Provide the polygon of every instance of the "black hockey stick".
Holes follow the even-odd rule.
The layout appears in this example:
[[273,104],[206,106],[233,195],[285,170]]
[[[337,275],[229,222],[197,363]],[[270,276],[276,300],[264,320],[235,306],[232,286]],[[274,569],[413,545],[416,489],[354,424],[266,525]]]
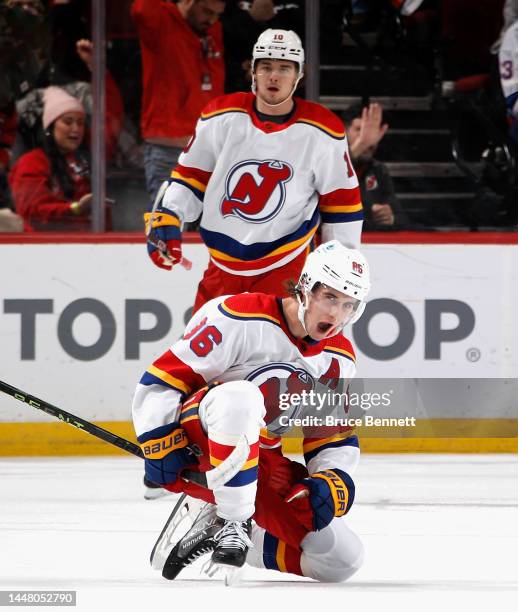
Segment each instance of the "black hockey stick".
[[[57,418],[63,422],[73,426],[90,434],[131,454],[143,459],[144,455],[139,446],[109,431],[29,394],[0,380],[0,391],[1,391],[26,404]],[[215,468],[204,473],[184,470],[182,474],[182,478],[208,488],[213,489],[227,482],[239,471],[248,457],[249,447],[245,437],[243,436],[229,457]]]
[[63,422],[71,425],[123,450],[140,458],[144,458],[143,452],[139,446],[113,433],[44,401],[6,383],[0,380],[0,391],[5,393],[24,403],[29,405],[57,418]]

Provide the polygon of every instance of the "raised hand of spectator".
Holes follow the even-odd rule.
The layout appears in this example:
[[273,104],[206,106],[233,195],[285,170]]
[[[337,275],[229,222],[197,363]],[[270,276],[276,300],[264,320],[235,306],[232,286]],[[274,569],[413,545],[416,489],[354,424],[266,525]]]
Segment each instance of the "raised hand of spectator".
[[91,72],[93,65],[93,44],[91,40],[85,39],[81,39],[76,42],[76,50],[79,56]]
[[390,205],[388,204],[373,204],[371,208],[371,221],[383,225],[393,225],[395,219],[394,214]]
[[382,139],[387,131],[389,126],[383,123],[383,112],[381,106],[377,103],[372,103],[367,107],[363,107],[361,118],[361,128],[358,137],[354,142],[350,143],[351,158],[355,159],[359,158],[364,153],[370,149],[375,149],[378,144]]
[[253,0],[249,12],[250,16],[257,22],[268,21],[275,17],[275,6],[273,0]]

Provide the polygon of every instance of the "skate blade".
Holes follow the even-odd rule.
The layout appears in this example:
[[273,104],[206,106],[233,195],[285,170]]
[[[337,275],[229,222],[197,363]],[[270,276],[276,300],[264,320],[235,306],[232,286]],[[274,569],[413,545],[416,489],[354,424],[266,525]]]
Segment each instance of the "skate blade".
[[[186,495],[178,501],[173,510],[153,548],[150,558],[151,567],[156,570],[162,570],[171,551],[176,544],[192,525],[192,518],[189,511],[190,510]],[[183,522],[185,528],[180,530]]]
[[237,567],[225,566],[224,572],[225,572],[224,582],[225,586],[230,587],[236,587],[240,585],[242,581],[245,571],[244,566],[239,568]]
[[218,578],[224,581],[225,586],[233,587],[237,586],[241,583],[244,572],[244,567],[234,567],[229,565],[214,563],[210,558],[202,567],[200,572],[211,578]]
[[175,506],[153,548],[150,558],[151,567],[156,570],[162,571],[168,559],[170,554],[176,545],[194,525],[206,505],[203,501],[182,494]]

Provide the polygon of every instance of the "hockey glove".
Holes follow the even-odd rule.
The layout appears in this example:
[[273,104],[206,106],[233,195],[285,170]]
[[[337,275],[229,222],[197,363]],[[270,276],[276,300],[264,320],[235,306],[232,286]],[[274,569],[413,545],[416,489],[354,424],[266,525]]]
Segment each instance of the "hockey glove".
[[163,485],[176,483],[182,469],[195,467],[197,460],[188,446],[188,440],[185,431],[177,421],[157,428],[137,437],[143,452],[145,461],[145,474],[148,479],[157,484]]
[[334,517],[339,517],[345,515],[353,504],[355,492],[355,487],[352,478],[345,472],[336,468],[314,473],[293,487],[286,497],[286,501],[292,504],[299,515],[302,523],[306,525],[311,522],[312,531],[319,531],[328,525]]
[[181,241],[180,220],[172,211],[159,207],[152,212],[144,214],[145,226],[148,253],[154,264],[163,269],[169,270],[176,264],[180,263],[182,259]]

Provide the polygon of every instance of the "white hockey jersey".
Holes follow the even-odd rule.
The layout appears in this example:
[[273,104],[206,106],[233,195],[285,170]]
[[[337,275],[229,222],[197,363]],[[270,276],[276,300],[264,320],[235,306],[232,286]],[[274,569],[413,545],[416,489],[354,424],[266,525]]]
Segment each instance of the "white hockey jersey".
[[335,239],[352,248],[359,247],[363,215],[358,181],[350,161],[343,123],[331,111],[317,104],[297,99],[294,113],[285,123],[261,122],[254,110],[255,96],[251,93],[237,93],[217,98],[206,107],[198,121],[194,137],[180,157],[161,205],[170,209],[183,221],[194,221],[201,215],[200,233],[214,263],[225,271],[240,275],[255,275],[281,266],[292,260],[307,247],[322,221],[322,241]]
[[[261,293],[246,293],[212,299],[198,311],[189,324],[183,337],[147,369],[136,389],[133,405],[134,426],[138,436],[164,425],[179,420],[182,403],[188,396],[210,383],[243,380],[251,381],[260,388],[265,398],[267,429],[261,430],[260,443],[261,448],[274,448],[280,446],[282,436],[288,432],[298,408],[294,403],[285,414],[278,398],[285,392],[286,404],[293,393],[301,394],[302,390],[311,391],[317,383],[334,390],[340,378],[349,380],[355,375],[355,356],[351,343],[340,334],[317,343],[310,343],[292,336],[284,317],[281,298]],[[313,423],[304,432],[304,455],[310,471],[339,466],[349,473],[353,473],[359,459],[358,439],[347,426],[323,427]]]
[[499,60],[501,84],[509,113],[515,117],[518,117],[518,21],[511,26],[505,32],[499,52]]

